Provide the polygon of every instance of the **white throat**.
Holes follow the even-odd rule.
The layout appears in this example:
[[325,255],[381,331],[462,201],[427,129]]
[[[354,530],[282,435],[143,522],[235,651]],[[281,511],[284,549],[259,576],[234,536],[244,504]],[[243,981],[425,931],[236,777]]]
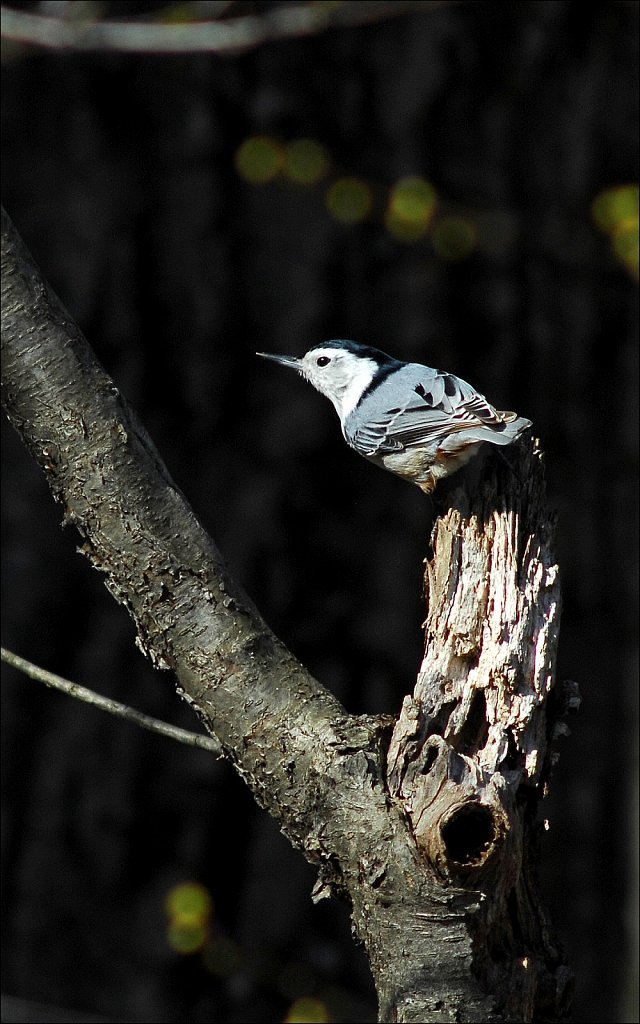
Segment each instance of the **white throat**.
[[363,393],[371,383],[377,370],[377,365],[374,360],[355,356],[350,353],[340,353],[336,356],[332,351],[332,364],[321,369],[315,365],[318,350],[314,350],[313,355],[306,366],[304,364],[309,357],[304,357],[303,365],[300,369],[303,374],[318,391],[330,399],[337,412],[342,424],[357,405]]

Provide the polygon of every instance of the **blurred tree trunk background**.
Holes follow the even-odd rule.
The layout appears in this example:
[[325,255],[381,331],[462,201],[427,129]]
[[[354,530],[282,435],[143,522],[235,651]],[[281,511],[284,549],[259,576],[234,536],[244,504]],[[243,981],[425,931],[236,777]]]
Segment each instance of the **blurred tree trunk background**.
[[[331,407],[298,380],[258,362],[255,350],[297,354],[328,337],[349,337],[460,374],[501,407],[531,417],[547,453],[548,491],[557,508],[564,597],[559,676],[579,680],[584,706],[563,749],[548,805],[543,884],[577,978],[576,1021],[632,1021],[637,920],[634,872],[637,679],[637,268],[628,245],[637,235],[637,3],[592,4],[546,1],[534,4],[442,3],[386,20],[265,44],[237,56],[54,52],[3,43],[3,202],[37,261],[146,425],[180,487],[274,630],[352,712],[397,712],[419,668],[424,612],[421,577],[431,524],[431,503],[417,490],[359,460],[343,443]],[[18,996],[119,1020],[255,1022],[284,1019],[297,998],[315,996],[336,1020],[375,1020],[373,988],[340,906],[309,901],[315,876],[225,763],[104,716],[7,671],[3,688],[4,789],[3,880],[4,989]],[[133,628],[63,532],[44,479],[9,428],[3,428],[3,645],[58,673],[182,726],[195,727],[193,715],[132,645]],[[175,908],[176,886],[192,880],[207,888],[213,907],[202,911],[203,936],[189,945]],[[175,16],[176,5],[105,3],[105,15]],[[388,199],[408,176],[409,218]],[[275,5],[237,3],[229,12],[263,14]]]

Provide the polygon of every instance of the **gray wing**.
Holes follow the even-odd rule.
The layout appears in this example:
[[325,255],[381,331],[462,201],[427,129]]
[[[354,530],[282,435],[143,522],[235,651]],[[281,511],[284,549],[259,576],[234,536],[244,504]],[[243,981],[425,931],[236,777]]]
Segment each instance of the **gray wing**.
[[[409,364],[387,384],[383,384],[367,397],[345,425],[345,435],[349,443],[363,455],[374,456],[413,447],[453,450],[477,441],[492,441],[499,444],[509,444],[530,422],[517,418],[514,413],[499,412],[469,384],[456,376],[413,364]],[[385,410],[380,413],[381,404]]]

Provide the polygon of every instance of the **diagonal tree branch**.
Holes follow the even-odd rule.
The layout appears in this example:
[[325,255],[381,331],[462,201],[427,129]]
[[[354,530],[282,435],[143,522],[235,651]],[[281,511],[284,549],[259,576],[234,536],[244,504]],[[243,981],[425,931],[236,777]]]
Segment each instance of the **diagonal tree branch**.
[[546,700],[552,689],[558,601],[540,454],[531,444],[515,454],[517,475],[493,467],[475,494],[453,491],[435,529],[427,651],[416,689],[395,726],[387,770],[388,722],[350,715],[287,651],[225,568],[221,556],[165,470],[150,439],[35,266],[4,212],[2,228],[3,401],[10,419],[46,475],[53,494],[83,538],[81,550],[103,574],[111,594],[128,609],[136,624],[139,644],[158,667],[173,669],[182,694],[293,843],[320,869],[315,899],[340,891],[350,902],[355,931],[366,947],[379,996],[381,1022],[555,1020],[565,1012],[569,975],[542,906],[535,882],[536,807],[548,779],[550,718]]
[[198,734],[175,726],[138,711],[111,698],[107,697],[40,667],[4,648],[0,648],[1,660],[31,678],[68,695],[91,705],[138,726],[190,746],[200,747],[219,757],[223,754],[221,746],[215,738]]

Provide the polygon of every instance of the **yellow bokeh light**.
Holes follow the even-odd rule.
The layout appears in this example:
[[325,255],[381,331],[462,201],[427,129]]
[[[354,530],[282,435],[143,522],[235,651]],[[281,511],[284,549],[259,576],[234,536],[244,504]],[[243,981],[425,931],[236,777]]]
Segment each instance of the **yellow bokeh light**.
[[169,920],[167,927],[167,940],[170,946],[179,953],[188,954],[198,951],[205,945],[209,936],[209,923],[212,912],[212,900],[208,889],[197,882],[184,882],[175,886],[168,892],[165,903],[165,907]]
[[330,214],[335,220],[350,224],[357,223],[365,219],[370,214],[373,203],[373,196],[370,186],[361,179],[354,177],[345,177],[337,180],[331,185],[326,194],[326,204]]
[[169,944],[176,952],[187,955],[197,952],[203,948],[208,940],[209,932],[206,922],[186,925],[175,919],[167,927],[167,940]]
[[266,184],[274,180],[280,173],[284,165],[285,157],[283,148],[277,140],[263,135],[258,135],[246,139],[237,150],[234,159],[236,170],[241,177],[253,184]]
[[330,1024],[331,1019],[326,1006],[321,1000],[308,997],[303,997],[295,1001],[290,1007],[287,1015],[284,1019],[283,1024]]
[[212,901],[208,889],[199,883],[193,882],[184,882],[175,886],[168,892],[166,900],[166,912],[172,918],[176,918],[196,920],[209,917],[212,910]]
[[407,243],[412,243],[420,240],[426,236],[428,224],[424,223],[407,221],[395,215],[392,209],[388,207],[385,212],[384,221],[387,231],[399,241]]
[[622,224],[632,222],[638,224],[639,208],[639,187],[636,183],[614,187],[600,192],[593,201],[591,209],[593,218],[597,226],[606,233],[614,233]]
[[292,181],[302,185],[313,185],[326,175],[329,167],[329,157],[324,146],[312,139],[302,138],[291,142],[285,147],[284,160],[284,172]]
[[469,256],[476,246],[477,235],[475,225],[465,218],[458,216],[447,216],[440,219],[433,229],[431,236],[432,245],[437,256],[443,260],[453,262],[464,259]]
[[640,276],[640,241],[638,223],[633,224],[623,224],[613,235],[612,242],[613,250],[616,256],[636,279]]
[[640,273],[639,266],[639,186],[635,184],[627,184],[607,189],[599,193],[593,201],[591,210],[594,221],[600,230],[610,235],[612,247],[615,256],[627,269],[632,276],[637,279]]
[[437,194],[433,185],[424,178],[416,176],[401,178],[390,191],[385,216],[385,225],[390,233],[402,242],[413,242],[425,237],[437,205]]
[[389,200],[389,208],[393,211],[394,215],[412,223],[428,223],[434,211],[436,203],[436,191],[432,184],[425,178],[415,176],[404,178],[398,181],[390,191]]

